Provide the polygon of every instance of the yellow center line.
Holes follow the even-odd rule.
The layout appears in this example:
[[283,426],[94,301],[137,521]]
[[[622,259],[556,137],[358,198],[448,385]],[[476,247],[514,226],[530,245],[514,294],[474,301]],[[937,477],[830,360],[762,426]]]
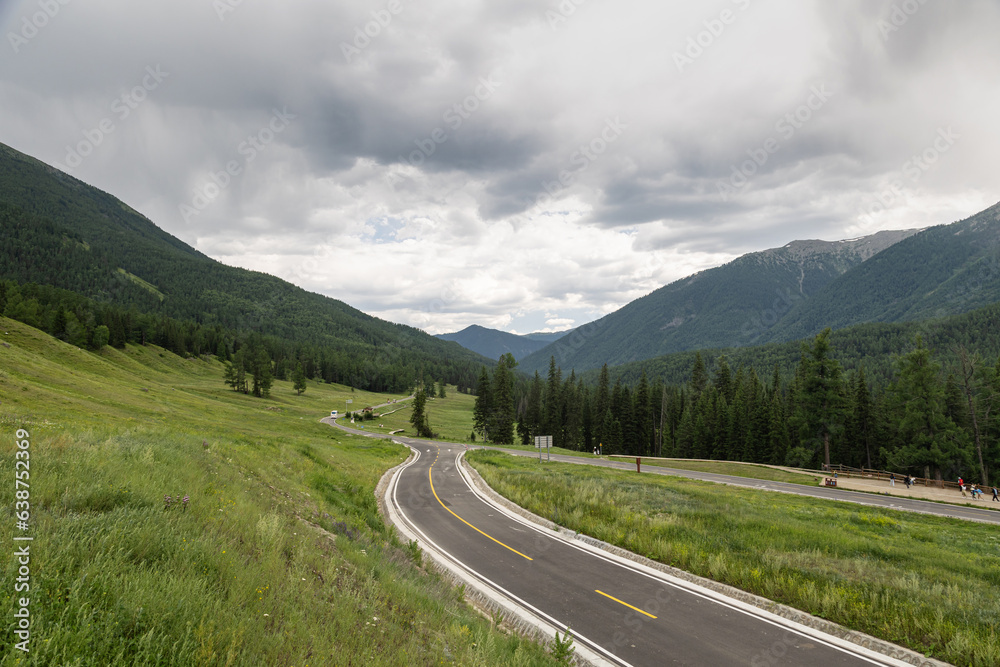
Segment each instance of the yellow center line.
[[627,603],[599,590],[595,590],[595,592],[616,602],[633,610],[645,615],[646,616],[653,619],[657,619],[657,617]]
[[445,509],[457,519],[482,535],[518,555],[530,561],[533,559],[503,543],[484,532],[463,519],[447,507],[438,496],[434,487],[431,473],[433,465],[428,472],[432,493],[444,509]]

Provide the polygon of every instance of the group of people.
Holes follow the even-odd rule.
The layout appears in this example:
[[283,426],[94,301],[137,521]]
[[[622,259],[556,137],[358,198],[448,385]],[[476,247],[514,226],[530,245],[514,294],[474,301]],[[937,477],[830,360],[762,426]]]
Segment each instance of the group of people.
[[[909,475],[907,475],[903,478],[908,490],[915,482],[915,478]],[[895,487],[895,477],[894,473],[890,473],[890,486]]]
[[[978,485],[973,484],[968,489],[969,492],[974,500],[978,500],[982,497],[983,491]],[[967,489],[963,479],[959,478],[958,482],[963,497],[966,497],[966,491]],[[1000,495],[998,495],[998,489],[994,486],[992,489],[992,500],[1000,502]]]

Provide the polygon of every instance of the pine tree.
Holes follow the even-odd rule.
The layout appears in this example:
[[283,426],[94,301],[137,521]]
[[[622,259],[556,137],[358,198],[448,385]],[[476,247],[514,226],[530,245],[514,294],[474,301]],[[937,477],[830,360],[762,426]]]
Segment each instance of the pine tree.
[[735,397],[735,386],[732,379],[731,370],[724,354],[717,359],[718,366],[714,380],[715,385],[720,394],[726,398],[727,402],[732,403]]
[[848,461],[852,466],[858,464],[868,468],[873,468],[872,451],[874,445],[875,427],[875,408],[865,376],[864,367],[860,367],[853,378],[849,414],[846,420],[846,431],[845,436]]
[[634,406],[633,411],[634,415],[636,439],[636,455],[647,456],[653,452],[653,438],[655,427],[653,421],[653,410],[650,403],[650,392],[648,380],[644,370],[634,396]]
[[297,395],[301,395],[307,388],[307,384],[304,369],[301,362],[297,362],[295,369],[292,374],[293,388],[297,393]]
[[901,358],[898,365],[898,378],[893,387],[895,413],[898,425],[899,448],[890,454],[889,463],[895,467],[912,470],[923,470],[925,478],[931,470],[937,480],[941,480],[943,471],[960,474],[968,463],[965,434],[946,414],[944,386],[940,378],[940,365],[932,359],[930,350],[924,346],[922,338],[917,335],[914,349]]
[[562,429],[561,370],[556,365],[554,357],[551,355],[544,401],[543,430],[542,435],[552,435],[554,446],[563,446],[562,437]]
[[815,442],[822,445],[823,460],[827,469],[830,465],[830,442],[832,434],[840,429],[843,417],[843,404],[841,371],[839,363],[832,358],[829,340],[831,329],[827,328],[815,337],[812,347],[808,347],[803,342],[803,354],[799,373],[802,381],[798,398],[799,410],[797,416],[800,437],[803,443]]
[[604,364],[601,369],[598,382],[598,385],[592,409],[593,409],[594,428],[595,430],[594,437],[599,446],[607,439],[607,435],[604,429],[605,425],[605,413],[611,409],[610,388],[609,370],[607,364]]
[[534,436],[539,435],[542,421],[542,390],[543,384],[538,372],[536,371],[529,389],[524,413],[518,424],[519,434],[523,444],[528,445],[532,444]]
[[227,362],[225,366],[224,377],[225,383],[233,388],[235,392],[240,392],[245,394],[249,391],[246,378],[246,364],[245,360],[246,354],[243,347],[233,355],[232,362]]
[[483,366],[477,383],[476,392],[476,398],[473,410],[473,429],[488,441],[488,424],[493,410],[492,391],[491,381],[487,368]]
[[700,352],[696,352],[695,359],[692,369],[691,389],[694,395],[696,401],[709,384],[708,375],[704,362],[701,356]]
[[273,383],[273,371],[270,356],[260,337],[255,334],[248,342],[246,357],[247,370],[252,375],[252,386],[251,393],[256,397],[263,398],[269,396],[270,389]]
[[979,465],[981,485],[988,486],[988,465],[984,456],[984,450],[988,451],[988,427],[990,416],[998,401],[998,394],[988,372],[982,372],[986,369],[979,354],[970,355],[964,347],[955,349],[961,365],[962,388],[968,405],[968,420],[971,425],[975,452]]
[[429,421],[425,409],[427,398],[427,394],[422,387],[416,393],[413,400],[411,416],[409,421],[414,428],[418,437],[428,438],[433,437],[433,433],[429,425]]
[[511,353],[506,353],[499,359],[494,373],[492,391],[492,410],[487,423],[487,438],[492,442],[499,444],[513,444],[515,413],[514,379],[513,370],[518,364]]
[[780,391],[772,392],[769,414],[769,419],[767,440],[768,456],[768,462],[774,465],[785,465],[788,451],[788,442],[787,421],[785,417],[785,406]]

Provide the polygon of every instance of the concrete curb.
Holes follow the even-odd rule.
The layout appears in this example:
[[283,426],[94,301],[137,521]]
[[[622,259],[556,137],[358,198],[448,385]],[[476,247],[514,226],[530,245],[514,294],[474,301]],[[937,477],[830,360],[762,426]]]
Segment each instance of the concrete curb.
[[557,532],[567,539],[572,539],[623,558],[761,609],[783,618],[908,664],[923,667],[949,667],[949,664],[925,656],[917,652],[857,631],[851,630],[840,625],[733,587],[654,561],[616,546],[562,527],[515,504],[492,489],[466,460],[464,454],[460,458],[460,464],[481,493],[489,498],[498,505],[538,526]]

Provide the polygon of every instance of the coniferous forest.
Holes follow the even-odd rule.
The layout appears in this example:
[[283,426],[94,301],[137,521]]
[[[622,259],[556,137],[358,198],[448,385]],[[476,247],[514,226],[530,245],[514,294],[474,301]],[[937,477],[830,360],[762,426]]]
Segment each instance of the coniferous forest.
[[521,381],[506,400],[499,397],[514,359],[502,358],[492,375],[483,367],[477,386],[476,430],[490,442],[531,444],[535,435],[551,435],[555,446],[588,452],[600,443],[603,453],[741,461],[820,469],[825,464],[883,469],[933,479],[971,478],[983,484],[998,482],[1000,462],[1000,357],[985,357],[958,343],[944,356],[929,348],[919,332],[905,349],[892,359],[890,373],[877,385],[862,364],[846,371],[829,329],[800,345],[798,361],[789,375],[776,364],[769,375],[759,374],[751,365],[733,365],[725,355],[710,360],[695,352],[686,382],[666,383],[642,373],[636,382],[627,384],[604,366],[591,384],[571,371],[567,377],[551,358],[548,374]]

